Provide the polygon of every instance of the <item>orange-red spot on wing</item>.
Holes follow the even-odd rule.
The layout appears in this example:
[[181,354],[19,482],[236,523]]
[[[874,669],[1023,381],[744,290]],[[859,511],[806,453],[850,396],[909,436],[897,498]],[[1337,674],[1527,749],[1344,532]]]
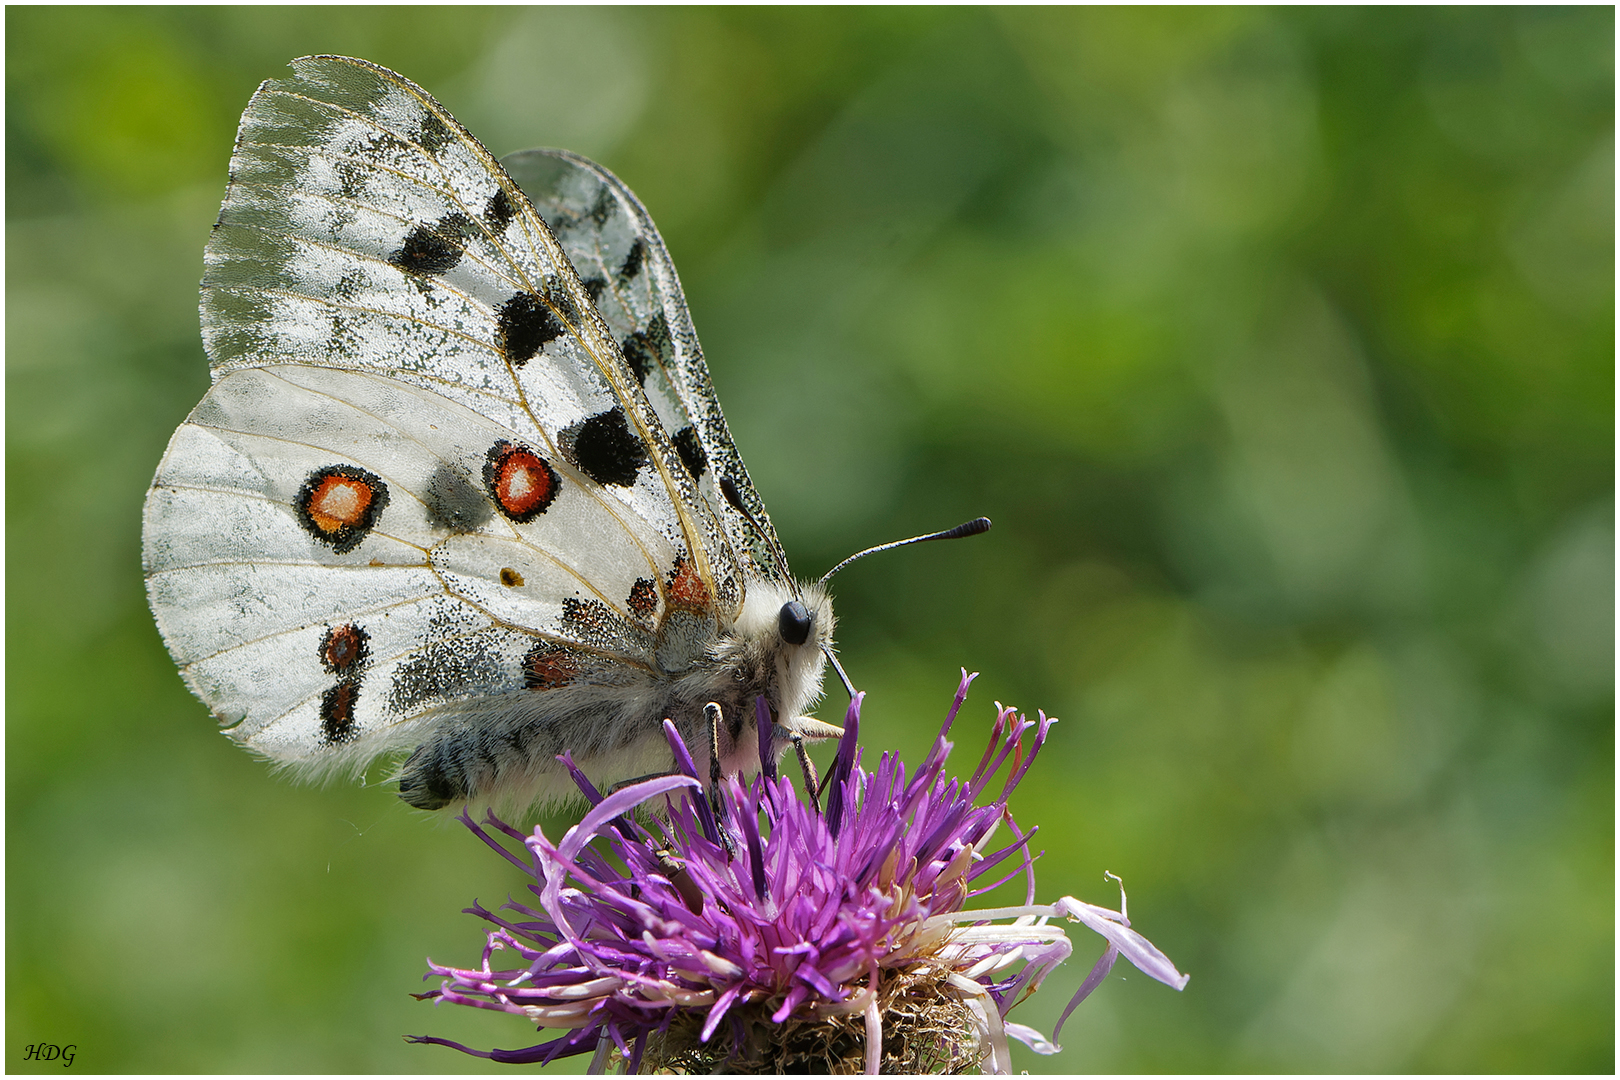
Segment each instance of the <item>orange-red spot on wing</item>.
[[373,499],[373,490],[364,481],[340,475],[329,475],[322,478],[310,494],[306,507],[310,520],[323,532],[332,533],[344,527],[353,527],[363,524]]
[[330,546],[337,554],[346,554],[358,546],[372,530],[390,500],[387,487],[381,478],[357,466],[336,464],[315,470],[307,476],[294,502],[294,508],[300,525],[314,538]]
[[344,679],[323,694],[319,708],[323,743],[333,745],[349,741],[356,735],[355,709],[360,687],[356,680]]
[[543,691],[563,686],[578,676],[580,669],[577,657],[565,647],[552,642],[540,642],[526,655],[523,666],[524,684],[527,689]]
[[527,522],[545,511],[556,497],[559,485],[559,477],[546,461],[528,447],[502,441],[488,451],[484,472],[487,489],[505,515],[518,522]]
[[709,588],[690,561],[685,556],[677,557],[670,579],[669,592],[674,603],[689,607],[704,608],[710,606],[712,599]]
[[321,644],[320,657],[323,665],[327,671],[339,674],[347,674],[366,660],[369,651],[367,644],[370,636],[361,628],[351,623],[331,629]]

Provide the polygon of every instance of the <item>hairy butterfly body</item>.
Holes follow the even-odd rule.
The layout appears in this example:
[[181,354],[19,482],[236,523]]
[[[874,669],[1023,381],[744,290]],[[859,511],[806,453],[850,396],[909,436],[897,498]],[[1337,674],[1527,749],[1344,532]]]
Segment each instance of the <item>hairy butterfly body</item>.
[[565,151],[528,151],[497,161],[426,92],[395,73],[360,60],[323,56],[293,61],[294,77],[261,85],[242,117],[224,204],[206,250],[200,317],[214,385],[173,437],[146,501],[143,540],[149,599],[159,627],[187,682],[241,745],[308,777],[360,771],[383,754],[409,753],[399,775],[401,797],[425,809],[471,800],[531,801],[563,790],[556,755],[567,750],[600,783],[671,768],[661,722],[672,718],[700,760],[709,752],[704,705],[720,704],[719,756],[726,772],[759,762],[754,701],[764,697],[775,719],[774,742],[838,732],[802,713],[818,697],[834,619],[824,590],[789,579],[779,543],[721,416],[671,259],[644,208],[610,172]]

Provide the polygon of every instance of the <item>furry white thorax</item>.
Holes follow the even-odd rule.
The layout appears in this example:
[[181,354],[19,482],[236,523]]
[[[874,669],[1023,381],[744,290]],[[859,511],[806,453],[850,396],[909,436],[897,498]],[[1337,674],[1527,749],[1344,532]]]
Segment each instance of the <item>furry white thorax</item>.
[[[824,649],[832,646],[835,623],[830,596],[819,582],[800,582],[797,596],[785,586],[769,579],[749,577],[740,614],[728,632],[723,631],[714,649],[715,668],[736,679],[753,672],[766,683],[777,728],[812,739],[825,737],[822,723],[803,714],[821,695],[826,662]],[[728,740],[728,733],[721,732],[721,763],[725,773],[758,771],[759,759],[757,727],[751,714],[745,717],[738,739]],[[811,630],[804,644],[796,645],[784,641],[780,632],[780,612],[784,605],[795,599],[799,599],[812,614]],[[790,745],[785,738],[772,748],[780,758]],[[707,747],[694,748],[694,756],[701,761],[707,758]]]

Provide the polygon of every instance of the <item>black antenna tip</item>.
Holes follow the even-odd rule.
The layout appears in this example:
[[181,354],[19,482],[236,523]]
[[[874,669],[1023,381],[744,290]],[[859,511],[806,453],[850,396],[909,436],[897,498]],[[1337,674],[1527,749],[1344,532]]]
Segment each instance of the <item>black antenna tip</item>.
[[936,539],[953,539],[966,537],[986,532],[991,528],[992,522],[988,517],[979,517],[937,535]]

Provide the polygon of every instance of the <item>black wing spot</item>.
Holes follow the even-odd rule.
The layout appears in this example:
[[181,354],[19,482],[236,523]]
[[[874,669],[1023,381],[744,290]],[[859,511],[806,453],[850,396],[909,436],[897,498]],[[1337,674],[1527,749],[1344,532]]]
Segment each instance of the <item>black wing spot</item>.
[[324,745],[333,746],[352,741],[357,735],[355,715],[355,708],[360,689],[359,681],[355,679],[344,679],[325,692],[322,696],[319,708],[321,727],[321,740]]
[[436,154],[453,140],[453,131],[432,112],[424,112],[415,136],[414,141],[430,154]]
[[660,311],[648,324],[644,330],[638,330],[624,339],[621,348],[639,383],[644,385],[648,376],[655,368],[669,364],[673,358],[672,342],[665,317]]
[[623,263],[618,272],[618,277],[627,282],[640,272],[645,258],[646,251],[644,242],[641,237],[637,237],[633,243]]
[[408,235],[401,248],[389,257],[389,262],[405,271],[421,275],[436,276],[446,273],[459,262],[464,252],[463,247],[466,237],[473,232],[473,223],[460,213],[451,213],[431,226],[419,225]]
[[515,209],[504,188],[500,188],[492,195],[486,204],[483,217],[498,231],[504,228],[515,214]]
[[581,318],[569,290],[554,278],[548,278],[546,294],[565,324],[577,327],[581,324]]
[[488,634],[431,642],[396,667],[387,693],[387,707],[394,712],[409,712],[426,703],[436,704],[482,693],[489,693],[501,686],[505,659]]
[[603,648],[622,647],[626,637],[627,624],[607,605],[596,599],[582,600],[576,597],[568,597],[563,600],[562,624],[578,642]]
[[475,487],[461,470],[442,461],[429,477],[424,494],[425,506],[432,524],[451,532],[464,533],[475,530],[493,517],[493,511],[484,492]]
[[627,605],[633,613],[645,619],[656,611],[658,600],[656,581],[649,578],[638,578],[634,583],[627,597]]
[[562,440],[566,451],[575,465],[598,484],[628,487],[634,483],[638,471],[647,460],[647,449],[637,434],[631,431],[622,407],[615,406],[564,430]]
[[608,219],[613,214],[617,204],[609,187],[603,185],[599,190],[597,197],[588,214],[596,223],[600,227],[604,225]]
[[501,308],[498,319],[497,339],[500,349],[510,363],[520,367],[534,356],[543,346],[563,334],[563,327],[542,298],[534,293],[520,292],[511,297]]
[[590,297],[593,303],[598,303],[607,283],[605,279],[599,275],[594,275],[583,280],[582,284]]
[[637,331],[624,339],[620,346],[639,384],[644,386],[648,375],[656,363],[656,357],[644,332]]
[[659,311],[649,322],[644,332],[647,340],[655,350],[660,359],[667,362],[673,355],[672,341],[667,321],[663,312]]
[[675,447],[694,480],[701,479],[708,466],[707,454],[693,426],[689,425],[679,430],[673,437]]

